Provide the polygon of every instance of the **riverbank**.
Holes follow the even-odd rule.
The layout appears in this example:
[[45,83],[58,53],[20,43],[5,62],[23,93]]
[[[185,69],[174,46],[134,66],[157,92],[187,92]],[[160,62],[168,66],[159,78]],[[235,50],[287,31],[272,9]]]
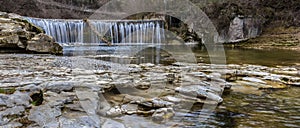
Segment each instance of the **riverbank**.
[[[237,92],[248,95],[250,94],[259,96],[264,95],[266,90],[282,90],[292,87],[290,86],[298,87],[300,81],[299,66],[292,66],[270,67],[255,65],[219,65],[199,63],[198,64],[180,63],[174,63],[168,66],[149,64],[118,64],[99,60],[95,58],[75,56],[73,57],[63,57],[48,55],[4,54],[0,54],[0,79],[1,89],[0,99],[1,109],[0,116],[1,120],[0,125],[10,127],[41,127],[45,126],[54,127],[79,127],[83,126],[100,127],[107,127],[111,125],[121,127],[131,127],[139,125],[128,121],[138,119],[144,123],[138,124],[142,127],[152,126],[157,127],[174,126],[179,127],[188,125],[193,126],[195,125],[179,119],[186,119],[195,112],[202,110],[203,105],[211,106],[204,110],[215,109],[219,104],[228,102],[221,97],[223,93]],[[198,118],[203,118],[206,116],[200,114]],[[232,111],[231,107],[228,111]]]

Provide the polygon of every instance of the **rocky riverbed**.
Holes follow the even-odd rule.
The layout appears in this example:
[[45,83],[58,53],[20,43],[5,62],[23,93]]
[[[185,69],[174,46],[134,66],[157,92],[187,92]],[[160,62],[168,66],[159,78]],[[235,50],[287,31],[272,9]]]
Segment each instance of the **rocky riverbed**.
[[[299,66],[281,67],[269,67],[254,65],[225,65],[177,63],[168,66],[149,64],[120,64],[83,57],[62,57],[47,55],[7,54],[0,54],[0,126],[7,128],[22,127],[42,127],[61,128],[102,127],[108,128],[117,127],[147,127],[151,126],[156,127],[168,126],[179,127],[185,122],[171,123],[173,118],[184,115],[187,115],[195,109],[195,105],[205,110],[213,110],[219,105],[226,101],[222,98],[222,94],[232,91],[248,94],[253,94],[258,95],[266,90],[280,90],[288,88],[292,86],[298,87],[300,82],[300,77]],[[142,124],[139,124],[135,119],[141,120]],[[135,123],[129,120],[135,120]]]

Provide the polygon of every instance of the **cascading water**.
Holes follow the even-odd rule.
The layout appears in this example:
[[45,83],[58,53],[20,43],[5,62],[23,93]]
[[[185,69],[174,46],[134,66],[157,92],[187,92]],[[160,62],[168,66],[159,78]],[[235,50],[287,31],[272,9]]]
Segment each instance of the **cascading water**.
[[64,44],[73,44],[77,43],[84,44],[90,44],[97,43],[95,44],[103,43],[97,34],[91,29],[89,27],[94,27],[97,32],[98,32],[114,44],[117,43],[127,43],[125,44],[132,43],[161,43],[164,38],[163,22],[159,20],[144,20],[140,21],[136,20],[116,21],[107,21],[89,20],[91,26],[90,26],[85,22],[81,20],[72,20],[50,19],[45,19],[26,17],[28,21],[44,29],[45,33],[53,37],[58,42]]

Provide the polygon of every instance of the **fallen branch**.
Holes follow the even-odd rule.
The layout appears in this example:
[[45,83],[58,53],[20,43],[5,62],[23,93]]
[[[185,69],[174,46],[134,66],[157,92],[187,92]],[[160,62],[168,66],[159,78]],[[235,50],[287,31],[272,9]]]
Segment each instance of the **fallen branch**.
[[109,46],[110,46],[113,44],[109,41],[95,29],[95,27],[87,20],[89,19],[84,19],[83,21],[87,23],[87,25],[91,28],[92,32],[94,32],[98,37],[100,39]]

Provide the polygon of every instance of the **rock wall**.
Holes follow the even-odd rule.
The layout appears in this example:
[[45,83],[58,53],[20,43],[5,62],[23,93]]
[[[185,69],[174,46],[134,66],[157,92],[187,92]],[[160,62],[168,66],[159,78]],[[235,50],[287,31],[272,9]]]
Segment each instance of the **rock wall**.
[[227,29],[220,30],[220,36],[219,41],[223,43],[227,43],[238,42],[250,39],[250,38],[254,38],[258,36],[262,33],[262,28],[263,24],[262,20],[256,18],[239,16],[240,17],[235,17],[230,23],[229,28]]
[[58,54],[62,54],[62,46],[55,42],[53,38],[43,33],[43,30],[29,23],[25,20],[23,20],[21,16],[14,14],[6,13],[4,12],[0,12],[0,49],[3,50],[9,50],[7,49],[14,50],[18,49],[20,50],[24,50],[28,52],[47,53]]

